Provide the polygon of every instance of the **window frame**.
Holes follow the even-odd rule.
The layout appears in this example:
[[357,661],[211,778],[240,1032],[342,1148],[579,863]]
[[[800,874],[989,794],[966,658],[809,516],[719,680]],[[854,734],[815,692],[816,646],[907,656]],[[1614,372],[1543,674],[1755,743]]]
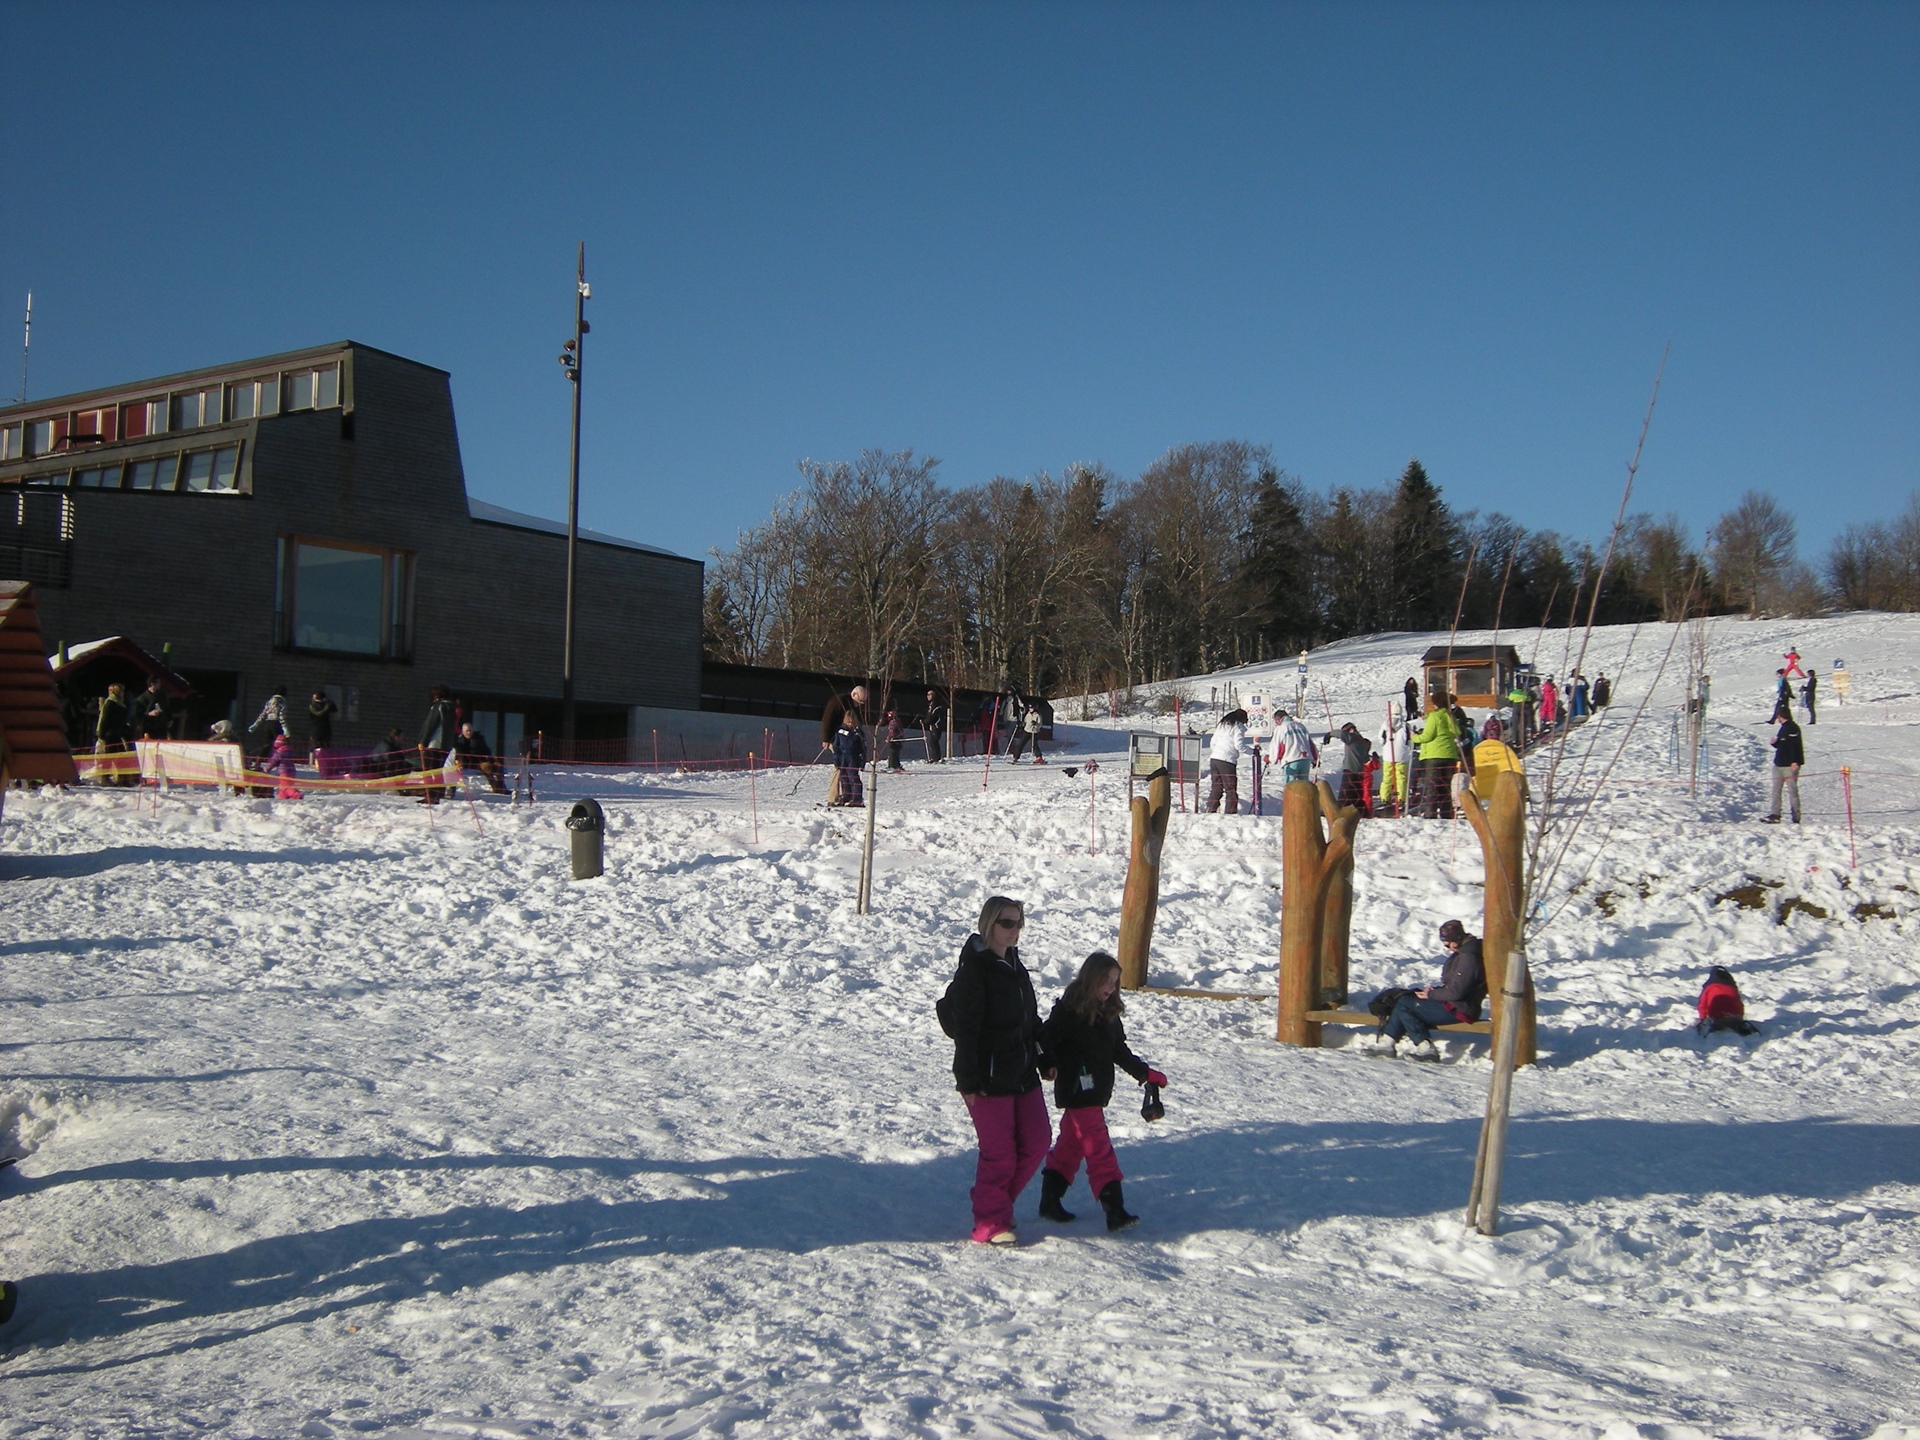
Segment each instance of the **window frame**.
[[[274,649],[282,652],[375,662],[412,663],[414,642],[413,625],[419,553],[411,550],[285,531],[276,537],[274,613]],[[301,546],[381,557],[380,646],[379,651],[343,650],[300,645],[294,641],[299,628],[299,557]]]

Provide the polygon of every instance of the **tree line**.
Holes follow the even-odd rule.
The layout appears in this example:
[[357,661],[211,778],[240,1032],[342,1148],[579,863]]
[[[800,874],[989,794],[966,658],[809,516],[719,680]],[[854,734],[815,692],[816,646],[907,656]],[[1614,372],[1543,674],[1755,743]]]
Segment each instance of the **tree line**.
[[1496,514],[1455,513],[1417,458],[1392,483],[1315,492],[1278,467],[1268,446],[1228,440],[1177,446],[1130,480],[1097,463],[949,491],[938,482],[939,461],[909,452],[864,451],[855,461],[801,462],[802,485],[707,566],[703,641],[710,660],[908,678],[1041,694],[1088,693],[1271,659],[1341,638],[1386,630],[1535,629],[1593,617],[1601,623],[1681,619],[1704,612],[1811,613],[1835,603],[1915,609],[1920,597],[1920,498],[1893,525],[1854,527],[1836,544],[1825,586],[1796,558],[1794,521],[1771,497],[1751,492],[1696,545],[1677,517],[1631,516],[1608,556],[1594,546]]

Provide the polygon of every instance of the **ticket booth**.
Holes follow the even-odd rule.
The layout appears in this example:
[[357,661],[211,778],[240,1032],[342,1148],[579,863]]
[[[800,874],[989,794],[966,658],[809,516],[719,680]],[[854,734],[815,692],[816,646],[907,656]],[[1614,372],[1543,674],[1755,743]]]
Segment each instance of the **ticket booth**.
[[1504,703],[1522,667],[1516,648],[1503,645],[1444,645],[1431,647],[1422,658],[1424,692],[1428,697],[1445,694],[1465,709],[1498,710]]

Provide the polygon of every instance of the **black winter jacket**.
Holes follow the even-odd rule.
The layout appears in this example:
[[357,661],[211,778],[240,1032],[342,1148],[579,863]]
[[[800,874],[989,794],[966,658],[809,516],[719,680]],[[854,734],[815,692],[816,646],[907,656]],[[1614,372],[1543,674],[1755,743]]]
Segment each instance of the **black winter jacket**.
[[1782,723],[1773,742],[1774,756],[1773,764],[1777,769],[1805,763],[1802,731],[1795,721],[1789,718]]
[[1048,1066],[1032,981],[1019,958],[1017,947],[1010,947],[1003,961],[976,935],[971,935],[962,948],[951,993],[951,1026],[956,1035],[953,1071],[958,1091],[1000,1096],[1024,1094],[1040,1086],[1039,1070]]
[[1462,1013],[1467,1021],[1478,1020],[1481,1006],[1487,994],[1481,938],[1469,934],[1457,950],[1445,962],[1440,983],[1430,991],[1428,998],[1448,1003]]
[[1057,1070],[1054,1099],[1060,1108],[1106,1107],[1112,1099],[1116,1064],[1136,1080],[1144,1083],[1150,1068],[1129,1049],[1121,1019],[1091,1024],[1057,1000],[1043,1028],[1046,1049]]

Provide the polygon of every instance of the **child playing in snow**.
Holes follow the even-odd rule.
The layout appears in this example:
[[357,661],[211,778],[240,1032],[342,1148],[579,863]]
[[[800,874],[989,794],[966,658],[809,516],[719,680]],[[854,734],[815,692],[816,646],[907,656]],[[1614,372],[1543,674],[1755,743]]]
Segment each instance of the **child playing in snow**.
[[295,786],[296,763],[292,746],[284,732],[274,736],[267,760],[267,770],[280,776],[276,794],[279,799],[302,799],[301,793]]
[[1108,1230],[1120,1230],[1139,1221],[1123,1207],[1122,1174],[1106,1125],[1104,1111],[1112,1096],[1116,1063],[1141,1083],[1165,1087],[1167,1077],[1143,1063],[1128,1047],[1120,1017],[1125,1007],[1119,996],[1120,966],[1112,954],[1092,952],[1054,1007],[1043,1029],[1044,1047],[1057,1068],[1054,1097],[1062,1112],[1058,1138],[1045,1162],[1040,1216],[1063,1224],[1076,1218],[1060,1203],[1085,1160],[1089,1182],[1105,1212]]
[[860,771],[867,761],[865,738],[853,711],[848,711],[842,717],[833,739],[834,760],[839,774],[838,795],[831,803],[842,806],[855,807],[864,805],[864,795]]
[[1744,1018],[1744,1004],[1733,975],[1726,968],[1717,966],[1711,968],[1698,1000],[1696,1031],[1703,1035],[1729,1029],[1744,1036],[1756,1033],[1758,1028]]

